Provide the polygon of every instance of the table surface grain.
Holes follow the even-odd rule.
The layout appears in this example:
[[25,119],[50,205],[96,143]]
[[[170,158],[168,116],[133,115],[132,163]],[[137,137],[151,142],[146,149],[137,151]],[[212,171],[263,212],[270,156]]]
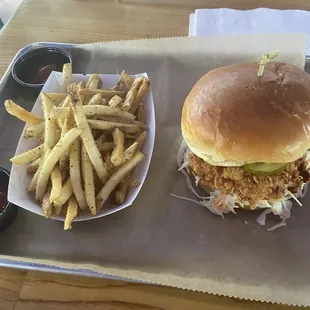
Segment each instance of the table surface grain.
[[[152,0],[137,0],[117,2],[106,0],[28,0],[23,3],[7,26],[0,32],[0,79],[17,51],[24,46],[34,42],[42,41],[80,43],[141,38],[151,38],[169,36],[187,36],[189,15],[197,7],[229,7],[242,9],[260,7],[310,9],[310,4],[308,0],[284,0],[280,1],[266,0],[221,0],[217,1],[209,0],[178,0],[153,1],[157,6],[145,5]],[[57,309],[88,309],[127,310],[131,309],[154,310],[165,309],[192,310],[208,309],[225,310],[259,309],[270,310],[292,308],[284,306],[245,301],[177,289],[99,279],[0,268],[0,310]]]
[[112,310],[208,310],[244,310],[250,308],[254,310],[269,310],[294,309],[285,306],[266,304],[241,300],[233,299],[177,289],[140,284],[128,283],[120,281],[89,278],[30,271],[23,271],[0,268],[0,310],[52,310],[56,309],[61,310],[81,309],[86,310],[95,310],[99,309]]

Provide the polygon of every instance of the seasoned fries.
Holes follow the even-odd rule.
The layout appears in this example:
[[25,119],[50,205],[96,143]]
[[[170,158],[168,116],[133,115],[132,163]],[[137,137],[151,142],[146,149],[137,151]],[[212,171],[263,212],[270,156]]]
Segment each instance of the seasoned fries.
[[79,99],[82,105],[84,105],[85,97],[86,96],[81,94],[81,90],[85,89],[86,87],[86,85],[84,81],[82,81],[78,84],[77,85],[77,91]]
[[38,178],[36,190],[36,200],[40,202],[42,199],[46,190],[47,184],[51,173],[54,167],[59,159],[65,152],[69,147],[74,140],[84,131],[78,128],[73,128],[62,138],[58,142],[44,161],[43,165]]
[[51,180],[52,186],[49,198],[50,202],[53,203],[53,201],[60,197],[62,189],[62,179],[60,170],[57,164],[52,171],[51,176]]
[[77,94],[76,86],[73,84],[71,89],[69,89],[69,94],[74,113],[75,120],[78,128],[82,129],[81,136],[82,140],[88,154],[96,172],[100,180],[104,184],[107,178],[107,171],[104,165],[102,157],[98,149],[93,136],[86,119],[85,115],[84,115],[82,106]]
[[97,129],[111,132],[116,128],[118,128],[124,132],[129,133],[135,133],[140,131],[140,127],[138,125],[134,124],[128,124],[116,122],[107,121],[99,120],[87,120],[88,123],[91,129]]
[[30,192],[35,192],[38,179],[39,176],[43,165],[44,161],[50,152],[51,151],[47,151],[43,156],[40,161],[38,168],[33,177],[27,189],[29,193]]
[[103,121],[114,122],[120,123],[123,124],[129,124],[136,125],[143,130],[147,129],[147,127],[141,122],[134,120],[122,117],[116,116],[100,116],[100,115],[96,117],[96,118]]
[[75,197],[72,195],[69,200],[67,210],[64,226],[64,230],[67,230],[72,228],[71,224],[75,217],[76,219],[78,212],[78,205]]
[[90,89],[97,89],[101,87],[102,85],[102,81],[99,75],[97,74],[92,74],[89,79],[86,85],[87,88]]
[[44,120],[43,119],[29,112],[13,102],[12,100],[6,100],[4,104],[5,104],[5,108],[8,113],[27,123],[32,124],[38,124],[42,122]]
[[138,108],[137,115],[137,120],[142,123],[146,122],[145,121],[145,113],[143,104],[140,104]]
[[26,172],[27,170],[27,173],[31,175],[36,173],[37,169],[38,170],[41,159],[39,158],[34,161],[28,166]]
[[[69,162],[69,153],[67,150],[60,158],[59,163],[59,167],[61,172],[68,170]],[[70,116],[72,118],[73,116],[68,113],[68,114],[64,120],[61,132],[61,138],[63,138],[68,131],[68,125],[72,127],[73,125],[73,119],[70,120]]]
[[140,150],[143,145],[147,135],[147,132],[145,131],[143,132],[136,138],[135,142],[138,142],[139,143],[137,149],[138,150]]
[[[86,116],[92,117],[99,116],[110,116],[121,117],[133,120],[136,118],[133,114],[124,111],[118,108],[113,108],[108,106],[98,105],[89,105],[85,106],[81,106],[81,112],[82,113]],[[51,113],[50,117],[53,118],[65,118],[68,112],[68,108],[66,107],[54,107]]]
[[41,136],[44,132],[45,128],[45,124],[46,123],[42,122],[41,123],[30,126],[25,129],[24,136],[27,140],[27,138],[37,137]]
[[125,150],[124,153],[123,158],[124,156],[124,162],[126,162],[130,160],[133,156],[134,154],[138,149],[139,143],[137,142],[135,142]]
[[121,79],[123,83],[124,83],[128,90],[130,89],[134,81],[134,79],[124,71],[121,74]]
[[76,139],[72,144],[70,148],[70,174],[72,186],[73,191],[79,206],[82,209],[86,209],[87,205],[82,185],[81,171],[80,168],[81,163],[80,153],[81,155],[80,139]]
[[82,151],[82,173],[84,182],[85,196],[88,206],[90,210],[93,215],[96,215],[96,207],[95,192],[95,188],[93,171],[93,167],[91,163],[90,159],[87,153],[84,145],[83,144]]
[[122,132],[117,128],[113,131],[113,133],[112,134],[114,142],[114,148],[111,157],[111,161],[114,166],[118,166],[122,164],[124,160],[124,136]]
[[88,105],[103,105],[104,101],[102,101],[106,99],[103,99],[102,94],[99,94],[101,93],[95,95],[89,100]]
[[127,162],[120,167],[109,179],[105,184],[97,195],[96,197],[97,203],[97,208],[101,208],[111,193],[115,188],[128,173],[133,170],[133,169],[145,156],[143,153],[139,152],[132,157],[132,159]]
[[64,217],[64,230],[71,229],[72,223],[79,215],[86,213],[96,216],[106,201],[113,204],[124,204],[129,190],[133,187],[132,172],[134,168],[145,156],[140,150],[147,135],[147,127],[144,122],[144,110],[143,99],[149,89],[149,80],[144,77],[134,78],[123,71],[120,76],[116,86],[111,89],[101,89],[105,81],[97,74],[92,74],[87,81],[83,79],[75,83],[76,76],[72,76],[72,64],[65,64],[59,93],[40,93],[43,117],[39,117],[27,111],[10,100],[5,101],[5,107],[8,113],[27,123],[23,138],[35,138],[41,144],[28,151],[11,158],[11,162],[16,165],[22,165],[27,164],[26,173],[32,178],[27,189],[40,205],[44,216],[48,218],[56,215]]
[[[58,198],[53,201],[56,210],[56,214],[58,214],[59,214],[61,210],[61,207],[66,203],[72,194],[73,192],[72,184],[71,183],[71,179],[69,178],[65,184],[62,189],[61,194]],[[57,213],[57,208],[58,210],[60,209],[60,211]]]
[[52,210],[52,204],[50,200],[50,197],[51,191],[52,190],[48,189],[43,198],[42,203],[42,207],[43,213],[46,218],[49,218],[51,216]]
[[115,193],[115,203],[119,205],[123,204],[125,200],[126,196],[129,186],[129,181],[130,180],[126,179],[122,181],[121,181],[116,192]]
[[55,136],[56,131],[56,127],[55,120],[50,117],[50,114],[53,108],[53,105],[49,98],[43,93],[41,93],[42,102],[44,118],[45,118],[45,126],[44,147],[44,151],[51,150],[55,145],[57,141],[56,140],[56,134]]
[[68,64],[64,64],[62,74],[63,72],[62,79],[61,92],[64,93],[67,91],[67,86],[71,83],[72,77],[72,64],[70,63],[66,63]]
[[120,97],[116,95],[113,97],[112,97],[108,104],[110,104],[108,105],[112,108],[116,108],[120,107],[122,102],[123,102],[123,98]]
[[46,93],[46,94],[50,100],[54,103],[58,103],[58,104],[63,102],[66,98],[67,97],[67,93]]
[[126,96],[126,92],[124,91],[109,90],[97,89],[84,89],[80,91],[80,94],[86,96],[93,96],[97,94],[101,94],[103,98],[111,98],[116,95],[123,98]]
[[102,144],[106,141],[106,135],[105,133],[101,133],[103,134],[99,134],[101,135],[97,137],[95,143],[96,141],[97,146],[101,145]]
[[142,103],[144,96],[148,93],[149,89],[150,82],[148,79],[144,78],[143,77],[143,81],[141,86],[137,93],[136,97],[132,106],[130,109],[130,112],[133,114],[135,114],[136,110],[141,103]]
[[125,100],[123,104],[123,108],[127,111],[129,111],[131,108],[136,98],[137,92],[138,94],[139,89],[143,82],[143,77],[139,77],[134,80],[134,81],[126,96]]
[[114,149],[114,142],[105,142],[103,143],[98,145],[98,148],[100,152],[102,152],[109,151]]
[[43,152],[44,146],[45,145],[39,145],[39,146],[35,148],[24,153],[18,155],[10,159],[10,161],[14,164],[19,165],[23,165],[35,160],[40,157]]

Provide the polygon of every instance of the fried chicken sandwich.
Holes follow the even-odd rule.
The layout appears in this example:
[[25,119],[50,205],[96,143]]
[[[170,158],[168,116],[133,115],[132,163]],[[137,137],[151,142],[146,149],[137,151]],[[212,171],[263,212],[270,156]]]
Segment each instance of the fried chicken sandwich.
[[299,68],[289,64],[277,62],[271,62],[266,65],[262,76],[257,76],[258,67],[257,63],[246,63],[227,66],[210,71],[197,82],[187,97],[183,107],[181,124],[184,143],[179,155],[180,170],[185,170],[195,177],[196,184],[208,191],[208,197],[199,201],[215,213],[222,214],[242,208],[253,210],[259,208],[268,208],[265,212],[280,215],[283,224],[289,216],[292,203],[288,200],[292,198],[299,203],[298,197],[302,196],[310,177],[308,169],[307,152],[310,147],[310,75]]

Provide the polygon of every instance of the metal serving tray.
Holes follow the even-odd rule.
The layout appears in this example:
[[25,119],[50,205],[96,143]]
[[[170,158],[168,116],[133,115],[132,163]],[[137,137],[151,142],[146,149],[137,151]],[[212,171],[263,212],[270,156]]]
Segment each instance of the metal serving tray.
[[[28,51],[40,47],[59,47],[67,50],[70,52],[72,50],[73,44],[39,42],[27,46],[21,49],[16,55],[12,61],[0,82],[0,148],[0,165],[10,169],[10,163],[8,159],[14,155],[19,137],[24,124],[16,119],[8,117],[3,105],[4,100],[10,98],[21,104],[30,111],[40,91],[39,89],[32,89],[24,87],[15,82],[11,74],[12,67],[17,58]],[[125,279],[118,277],[82,269],[71,269],[55,267],[42,264],[35,264],[11,260],[0,260],[0,266],[14,268],[32,270],[37,270],[49,272],[68,274],[123,280]],[[21,209],[20,208],[18,216],[23,222],[26,218],[33,217],[33,215],[25,210]],[[306,56],[306,64],[305,71],[310,72],[310,56]]]

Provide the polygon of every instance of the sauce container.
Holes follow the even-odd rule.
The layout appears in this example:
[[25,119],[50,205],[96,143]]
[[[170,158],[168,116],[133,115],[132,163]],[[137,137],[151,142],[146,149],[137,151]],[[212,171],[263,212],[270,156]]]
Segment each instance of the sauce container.
[[17,59],[13,65],[12,70],[12,75],[16,82],[22,85],[27,87],[42,88],[45,82],[49,76],[52,71],[62,71],[62,68],[65,63],[72,63],[72,57],[70,53],[64,49],[51,47],[44,47],[42,48],[37,48],[29,51],[22,55]]
[[9,171],[3,167],[0,166],[0,232],[2,232],[8,228],[13,222],[17,216],[18,208],[17,206],[11,203],[7,200],[8,187],[10,175]]

